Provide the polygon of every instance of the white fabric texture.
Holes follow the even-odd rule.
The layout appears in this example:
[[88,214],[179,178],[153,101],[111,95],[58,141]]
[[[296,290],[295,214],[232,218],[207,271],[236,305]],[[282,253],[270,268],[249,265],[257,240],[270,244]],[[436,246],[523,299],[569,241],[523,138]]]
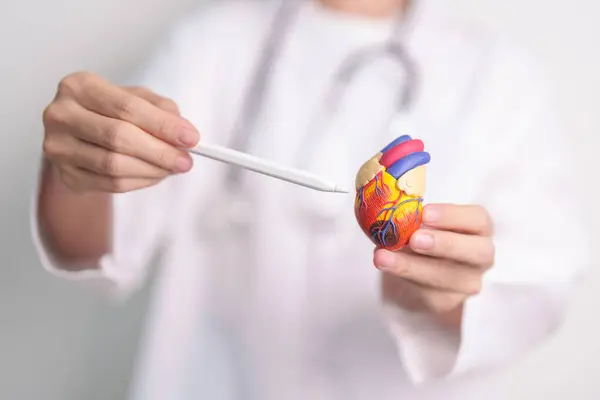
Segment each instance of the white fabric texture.
[[[523,55],[504,44],[444,22],[433,9],[435,4],[421,1],[407,46],[418,65],[422,81],[414,110],[400,125],[404,132],[386,133],[383,129],[396,91],[403,78],[394,64],[379,63],[364,71],[347,95],[339,114],[319,136],[307,136],[335,69],[352,50],[386,39],[391,22],[368,21],[333,12],[308,1],[301,11],[274,69],[259,124],[248,151],[283,163],[295,163],[342,182],[352,182],[357,168],[380,145],[405,132],[421,138],[432,156],[425,201],[484,204],[496,223],[496,264],[487,276],[481,293],[466,303],[461,335],[438,329],[428,315],[410,313],[386,303],[380,315],[378,273],[372,265],[372,246],[358,229],[352,213],[352,194],[335,197],[314,193],[257,175],[245,174],[245,183],[234,190],[250,209],[246,231],[211,231],[210,214],[220,215],[214,204],[226,204],[221,192],[223,165],[196,158],[194,170],[149,189],[114,196],[113,250],[96,269],[69,273],[57,265],[39,237],[35,207],[32,212],[32,232],[44,267],[61,278],[103,283],[114,294],[125,297],[144,283],[149,259],[160,245],[165,252],[130,399],[188,400],[188,349],[195,346],[198,317],[204,313],[222,315],[222,323],[244,333],[237,339],[246,353],[260,399],[446,399],[451,393],[441,385],[438,391],[412,387],[398,367],[401,363],[410,382],[424,384],[496,368],[521,355],[556,330],[588,256],[585,234],[568,197],[568,160],[548,103],[549,92],[540,71]],[[205,142],[226,144],[273,12],[270,3],[227,1],[190,16],[175,29],[137,82],[176,100],[184,116],[199,128]],[[311,140],[313,152],[298,158],[297,150],[307,140]]]

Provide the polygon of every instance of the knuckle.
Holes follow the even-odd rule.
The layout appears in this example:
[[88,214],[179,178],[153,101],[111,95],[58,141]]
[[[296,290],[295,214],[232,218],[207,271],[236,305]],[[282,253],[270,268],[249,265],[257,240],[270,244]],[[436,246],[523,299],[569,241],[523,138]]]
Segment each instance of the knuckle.
[[110,125],[104,132],[102,139],[102,144],[106,147],[114,150],[118,149],[122,146],[122,142],[124,135],[125,137],[126,124],[121,122],[115,122]]
[[157,159],[161,165],[166,165],[169,158],[167,149],[163,148],[157,153]]
[[177,132],[178,128],[178,124],[173,118],[163,117],[159,123],[158,129],[158,133],[161,137],[169,139],[175,139]]
[[61,79],[58,85],[57,93],[60,94],[70,94],[76,91],[77,90],[78,82],[76,77],[72,74],[65,77],[65,78]]
[[101,170],[106,173],[110,176],[116,176],[120,172],[120,168],[119,164],[118,159],[115,153],[111,152],[106,152],[102,159],[101,166]]
[[177,105],[173,100],[164,98],[157,102],[157,107],[161,108],[161,109],[174,112],[178,112],[180,110],[179,109]]
[[133,93],[142,93],[146,91],[146,89],[140,86],[130,86],[125,88],[125,90],[126,90]]
[[51,157],[55,156],[57,153],[57,148],[54,141],[51,137],[47,136],[46,136],[43,141],[42,146],[42,150],[44,154],[45,155]]
[[121,99],[117,100],[115,106],[115,110],[117,114],[121,118],[126,118],[130,117],[136,113],[138,107],[137,102],[134,98],[128,96]]
[[175,167],[175,156],[169,147],[164,146],[157,152],[156,159],[156,164],[162,167],[170,170]]
[[44,155],[51,159],[57,158],[63,155],[65,152],[64,146],[62,144],[60,139],[55,135],[46,135],[42,143],[42,151]]
[[57,102],[52,102],[44,109],[42,115],[42,119],[44,126],[48,127],[49,126],[60,124],[65,122],[65,111]]
[[84,71],[78,71],[80,72],[75,72],[64,77],[59,83],[58,88],[58,92],[67,94],[76,92],[81,88],[86,86],[95,79],[95,75],[90,72]]
[[410,257],[405,257],[400,255],[396,255],[396,260],[393,271],[394,271],[396,275],[400,275],[401,276],[406,277],[411,275],[413,270],[413,263]]
[[91,72],[87,71],[80,71],[73,74],[74,81],[79,85],[79,86],[84,87],[96,81],[97,78],[96,75]]
[[147,99],[150,95],[151,91],[146,88],[141,86],[131,86],[129,87],[124,87],[123,89],[127,92],[137,97],[147,100]]

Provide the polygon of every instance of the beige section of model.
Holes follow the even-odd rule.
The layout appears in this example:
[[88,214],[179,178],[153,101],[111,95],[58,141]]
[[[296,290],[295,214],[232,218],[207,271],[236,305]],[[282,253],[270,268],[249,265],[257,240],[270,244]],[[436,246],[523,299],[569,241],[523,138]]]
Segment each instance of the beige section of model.
[[425,165],[423,165],[408,171],[398,179],[396,184],[397,188],[405,193],[410,196],[421,197],[424,195],[426,188],[426,169]]
[[375,178],[376,175],[385,168],[379,163],[383,153],[379,153],[370,159],[362,165],[357,174],[355,183],[357,191],[359,189]]

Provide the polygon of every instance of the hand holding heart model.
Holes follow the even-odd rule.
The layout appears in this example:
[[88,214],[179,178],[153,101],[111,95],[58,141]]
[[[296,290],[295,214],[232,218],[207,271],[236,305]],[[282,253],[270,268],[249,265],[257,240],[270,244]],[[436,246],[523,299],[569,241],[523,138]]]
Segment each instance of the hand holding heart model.
[[364,164],[357,173],[356,180],[355,216],[362,229],[377,247],[393,251],[401,250],[408,242],[411,236],[421,226],[423,196],[425,191],[426,165],[430,160],[430,154],[424,151],[424,145],[422,141],[406,135],[398,138],[392,142]]

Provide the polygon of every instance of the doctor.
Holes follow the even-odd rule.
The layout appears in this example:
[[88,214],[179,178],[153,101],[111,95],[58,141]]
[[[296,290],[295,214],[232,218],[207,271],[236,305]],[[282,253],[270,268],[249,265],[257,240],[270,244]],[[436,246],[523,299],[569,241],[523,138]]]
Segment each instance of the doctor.
[[[172,32],[133,86],[116,85],[88,71],[65,76],[44,114],[43,164],[33,220],[33,235],[44,267],[61,278],[93,284],[119,296],[127,296],[143,284],[152,258],[160,248],[163,256],[130,396],[134,400],[249,399],[493,399],[496,391],[478,383],[485,371],[504,365],[543,340],[557,328],[587,257],[586,236],[579,223],[569,185],[573,171],[547,101],[550,95],[541,74],[523,54],[484,34],[462,29],[445,20],[439,6],[424,0],[308,0],[297,2],[222,1],[186,18]],[[196,157],[181,150],[202,141],[233,147],[286,164],[292,164],[345,183],[352,182],[359,165],[392,139],[406,133],[422,138],[431,153],[423,228],[412,237],[409,250],[394,253],[374,248],[358,227],[352,213],[353,195],[319,193]],[[358,57],[364,57],[347,82],[338,74]],[[395,50],[371,55],[386,42]]]

